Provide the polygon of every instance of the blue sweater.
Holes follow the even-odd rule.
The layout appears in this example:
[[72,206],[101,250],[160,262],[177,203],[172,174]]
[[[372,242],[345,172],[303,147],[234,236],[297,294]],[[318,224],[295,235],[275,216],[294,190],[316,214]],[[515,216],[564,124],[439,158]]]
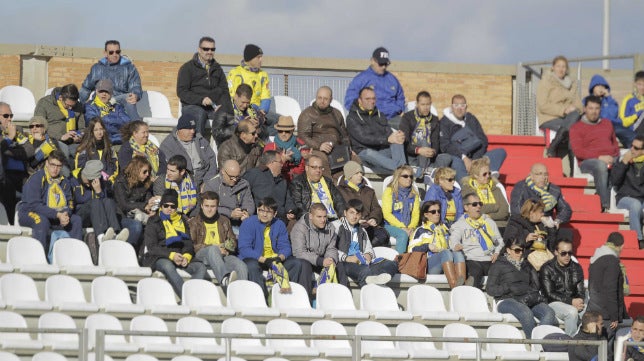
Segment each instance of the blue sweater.
[[[238,240],[239,258],[243,260],[247,258],[257,259],[262,255],[264,246],[264,232],[266,225],[261,223],[257,215],[253,215],[242,222],[240,228]],[[292,250],[285,224],[281,220],[274,218],[271,223],[269,235],[271,240],[273,250],[278,254],[282,254],[287,258],[292,255]]]
[[376,73],[370,67],[357,75],[350,83],[345,93],[344,105],[346,109],[351,109],[352,105],[356,99],[358,99],[360,90],[366,87],[372,87],[376,95],[376,107],[389,119],[401,114],[405,109],[405,98],[402,86],[396,77],[391,73],[387,71],[382,75]]

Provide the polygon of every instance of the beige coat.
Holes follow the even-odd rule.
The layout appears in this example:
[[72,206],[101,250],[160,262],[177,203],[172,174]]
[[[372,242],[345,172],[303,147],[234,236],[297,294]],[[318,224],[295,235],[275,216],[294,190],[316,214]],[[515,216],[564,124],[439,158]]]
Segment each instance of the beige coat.
[[580,94],[578,92],[578,86],[577,81],[573,80],[570,89],[564,88],[553,73],[550,70],[542,79],[539,83],[537,90],[537,116],[540,125],[553,119],[565,117],[564,111],[568,107],[573,104],[581,114],[583,107]]

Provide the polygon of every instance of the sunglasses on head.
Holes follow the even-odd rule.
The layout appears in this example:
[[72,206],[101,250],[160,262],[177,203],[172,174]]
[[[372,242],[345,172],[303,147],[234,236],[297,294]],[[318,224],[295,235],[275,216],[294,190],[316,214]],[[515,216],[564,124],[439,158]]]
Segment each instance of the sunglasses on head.
[[474,207],[482,206],[483,204],[483,202],[480,201],[476,202],[466,203],[466,205],[470,205]]
[[177,209],[177,205],[169,203],[165,203],[161,206],[164,208],[166,208]]
[[10,113],[4,113],[6,114],[2,114],[2,117],[6,119],[13,118],[14,116],[14,114]]
[[121,54],[121,50],[120,49],[118,50],[112,50],[108,51],[109,56],[110,55],[113,55],[114,53],[119,54]]

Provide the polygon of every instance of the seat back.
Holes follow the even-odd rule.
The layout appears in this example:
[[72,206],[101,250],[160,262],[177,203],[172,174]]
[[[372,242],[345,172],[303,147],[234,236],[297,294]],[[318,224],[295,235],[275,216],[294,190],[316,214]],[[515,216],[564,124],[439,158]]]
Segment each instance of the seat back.
[[[286,319],[273,319],[266,324],[266,334],[271,335],[302,335],[303,333],[301,327],[294,321]],[[267,346],[277,350],[293,347],[308,347],[303,339],[269,339],[267,341]]]
[[[532,329],[531,339],[542,339],[546,336],[553,333],[565,333],[561,328],[551,325],[539,325]],[[532,350],[538,352],[544,351],[541,344],[532,344]]]
[[204,306],[223,307],[219,293],[216,285],[209,281],[198,279],[191,279],[184,282],[182,289],[182,305],[184,305],[192,308]]
[[[233,317],[223,321],[221,325],[221,333],[244,334],[259,334],[258,330],[255,324],[251,320]],[[254,347],[262,345],[260,339],[231,339],[231,347],[238,349],[246,347]],[[232,285],[240,281],[237,281],[230,284]]]
[[26,301],[40,301],[36,285],[33,279],[27,275],[16,273],[9,274],[6,274],[0,277],[0,294],[2,295],[2,299],[8,304],[15,302]]
[[[347,336],[347,332],[343,325],[336,321],[328,320],[317,320],[311,326],[310,331],[311,335],[326,335]],[[311,342],[313,347],[317,348],[319,350],[323,350],[329,348],[351,348],[350,340],[331,340],[313,339]]]
[[[57,312],[48,312],[40,316],[38,322],[38,328],[45,329],[65,329],[76,330],[77,328],[75,323],[71,316]],[[77,333],[55,333],[43,332],[38,334],[38,338],[42,341],[49,342],[73,342],[78,343],[79,339]]]
[[[373,321],[362,321],[356,325],[355,331],[355,335],[383,336],[392,336],[387,326],[379,322]],[[369,341],[364,340],[360,343],[363,350],[381,349],[395,349],[393,341]]]
[[227,291],[227,302],[228,306],[236,309],[252,307],[264,308],[268,307],[262,290],[259,285],[251,281],[243,280],[239,280],[229,284]]
[[89,249],[86,243],[80,240],[72,238],[60,238],[54,243],[53,252],[53,264],[59,266],[94,266]]
[[117,240],[104,240],[99,247],[99,265],[106,267],[139,267],[139,266],[135,250],[129,243]]
[[[213,333],[213,329],[211,325],[207,320],[198,317],[188,316],[178,320],[176,324],[176,332],[190,332],[209,333]],[[214,337],[210,338],[200,337],[177,337],[177,342],[188,349],[194,345],[211,345],[218,346],[217,342]]]
[[124,360],[127,361],[157,361],[159,360],[155,357],[150,355],[144,354],[131,354]]
[[[131,321],[130,326],[130,331],[149,331],[168,332],[168,329],[164,321],[159,317],[148,315],[135,316]],[[131,338],[132,342],[139,345],[162,344],[173,344],[169,336],[152,336],[132,335]]]
[[[464,324],[458,323],[452,323],[445,326],[443,330],[443,337],[456,337],[461,338],[465,337],[472,338],[478,338],[478,335],[476,331],[472,326]],[[450,342],[444,342],[443,349],[447,350],[450,354],[454,353],[458,353],[460,351],[476,351],[476,343]]]
[[381,257],[390,260],[395,260],[399,253],[394,249],[389,247],[386,247],[378,246],[373,248],[376,257]]
[[[401,322],[396,328],[396,336],[413,337],[432,337],[431,331],[425,325],[415,322]],[[417,350],[436,349],[434,342],[417,342],[395,341],[396,347],[408,351]]]
[[[0,328],[27,328],[27,323],[23,316],[15,312],[9,311],[0,311]],[[0,340],[31,340],[29,333],[23,332],[0,332]]]
[[43,351],[37,353],[32,356],[31,361],[67,361],[67,358],[61,354],[56,352],[47,351]]
[[10,352],[2,351],[0,351],[0,361],[20,361],[20,358],[16,355]]
[[318,286],[316,296],[316,309],[327,311],[332,310],[354,310],[356,309],[351,291],[345,285],[334,283],[325,283]]
[[293,282],[291,284],[291,293],[281,293],[279,284],[274,284],[271,294],[271,303],[272,307],[280,310],[303,309],[311,309],[308,295],[304,287],[297,283]]
[[474,312],[490,312],[485,294],[480,289],[470,286],[458,286],[450,291],[450,310],[461,313]]
[[374,284],[368,284],[361,288],[360,293],[360,309],[368,311],[399,311],[399,309],[396,297],[392,289],[388,287]]
[[137,303],[144,306],[167,305],[177,305],[174,291],[169,282],[163,279],[150,277],[139,280],[137,284]]
[[173,118],[169,101],[167,97],[161,92],[150,90],[143,91],[142,97],[137,104],[137,111],[141,117],[166,118]]
[[87,303],[86,298],[81,284],[79,280],[71,276],[65,275],[53,275],[48,277],[45,283],[45,300],[54,306],[69,302],[74,302]]
[[33,93],[27,88],[20,86],[10,85],[0,89],[0,101],[7,103],[11,106],[12,113],[14,113],[14,121],[19,120],[29,120],[33,117],[36,103]]
[[[487,328],[486,337],[489,338],[516,339],[523,339],[522,333],[514,326],[507,324],[494,324]],[[523,352],[527,351],[526,346],[519,344],[488,343],[487,350],[497,353],[510,352]]]
[[6,255],[7,262],[17,267],[36,264],[40,265],[48,263],[45,257],[45,252],[41,243],[34,238],[25,236],[21,236],[17,237],[13,237],[8,241]]
[[425,312],[435,312],[439,313],[443,312],[447,312],[442,295],[439,290],[432,286],[428,285],[414,285],[408,289],[407,298],[407,311],[408,311],[415,315]]
[[275,105],[275,109],[276,113],[286,116],[291,116],[293,119],[297,130],[297,123],[299,116],[301,112],[301,108],[297,100],[288,96],[284,96],[276,95],[274,97]]
[[109,276],[102,276],[94,279],[91,285],[91,294],[92,302],[100,306],[110,304],[132,304],[128,288],[124,281],[118,278]]
[[[121,323],[115,316],[103,313],[96,313],[88,316],[85,321],[85,327],[88,331],[88,345],[90,349],[94,349],[96,342],[96,330],[113,330],[122,331],[123,329]],[[127,342],[124,335],[105,335],[105,344],[122,344]]]

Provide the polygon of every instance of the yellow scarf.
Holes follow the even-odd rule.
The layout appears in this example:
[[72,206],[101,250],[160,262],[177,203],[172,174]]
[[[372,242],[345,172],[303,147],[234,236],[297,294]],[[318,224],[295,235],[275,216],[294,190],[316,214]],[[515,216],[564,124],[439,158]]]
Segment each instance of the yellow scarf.
[[191,177],[186,175],[182,180],[180,186],[175,182],[165,180],[165,189],[172,189],[176,190],[179,196],[178,203],[179,208],[183,214],[187,214],[196,207],[197,201],[196,187],[192,181]]
[[492,239],[493,234],[489,234],[492,233],[487,230],[487,223],[483,217],[476,220],[473,219],[467,215],[465,217],[466,223],[476,230],[478,234],[478,239],[479,243],[484,251],[491,250],[495,247]]
[[265,228],[263,235],[264,235],[264,248],[262,256],[266,258],[273,258],[279,256],[274,251],[272,247],[272,243],[270,237],[270,227],[268,224]]
[[632,161],[632,163],[640,163],[644,162],[644,155],[641,155],[641,156],[633,158]]
[[449,234],[449,230],[446,225],[441,223],[437,225],[427,221],[421,227],[425,229],[430,231],[422,234],[417,242],[413,243],[413,239],[410,243],[408,247],[407,252],[412,252],[412,249],[418,246],[425,244],[432,244],[438,248],[439,252],[448,248],[447,235]]
[[64,210],[67,206],[67,202],[66,197],[61,187],[60,188],[60,183],[63,179],[62,175],[57,178],[52,178],[45,169],[45,181],[47,184],[47,206],[52,209],[59,211]]
[[335,264],[332,263],[332,264],[327,267],[323,268],[320,274],[316,287],[320,285],[320,284],[329,283],[338,283],[337,275],[336,270]]
[[144,154],[152,166],[152,176],[156,176],[159,168],[159,154],[158,156],[159,151],[158,147],[148,140],[148,141],[145,145],[141,145],[136,142],[133,138],[130,138],[129,142],[134,151]]
[[[56,144],[50,138],[46,133],[45,138],[35,151],[34,158],[39,161],[45,160],[49,155],[52,152],[57,149]],[[28,137],[28,141],[33,145],[36,139],[30,134]]]
[[312,191],[311,194],[311,203],[322,203],[326,207],[327,211],[327,218],[336,218],[337,216],[334,207],[334,203],[331,197],[331,193],[327,184],[324,178],[322,177],[319,182],[313,183],[309,181],[309,184]]
[[62,100],[58,100],[57,103],[59,109],[63,115],[66,119],[66,132],[70,131],[77,130],[77,122],[76,115],[74,111],[66,108]]
[[180,213],[175,212],[169,216],[159,210],[159,215],[162,221],[164,227],[165,233],[166,238],[165,239],[166,246],[169,246],[173,244],[189,238],[186,233],[185,225],[183,221]]
[[[10,139],[14,141],[18,144],[25,144],[28,140],[28,139],[22,132],[16,131],[16,133],[14,139]],[[4,138],[8,138],[8,133],[4,130],[2,130],[2,137]]]
[[359,186],[355,184],[350,181],[347,180],[346,183],[349,187],[357,192],[361,191]]
[[496,202],[495,198],[493,194],[494,181],[491,178],[488,183],[480,184],[471,176],[468,183],[475,191],[476,189],[477,194],[481,201],[485,204],[495,204]]
[[100,111],[100,117],[102,118],[110,113],[114,110],[114,106],[111,104],[106,104],[101,101],[98,96],[95,96],[95,97],[92,103],[98,107]]

